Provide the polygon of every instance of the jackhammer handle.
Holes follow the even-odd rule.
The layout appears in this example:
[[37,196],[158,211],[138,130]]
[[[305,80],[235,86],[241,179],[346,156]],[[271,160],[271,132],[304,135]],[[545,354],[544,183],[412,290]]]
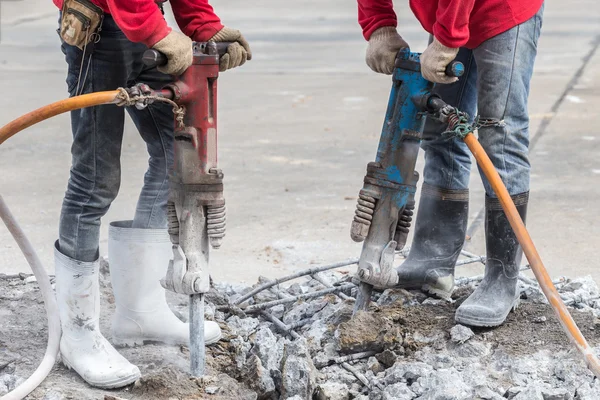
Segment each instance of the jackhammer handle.
[[459,77],[463,75],[465,71],[464,66],[460,61],[452,61],[451,63],[446,66],[445,73],[448,76],[455,77]]
[[168,60],[166,55],[158,51],[153,49],[149,49],[144,52],[142,58],[143,63],[147,66],[163,66],[167,64]]
[[[216,54],[220,56],[226,54],[228,47],[233,42],[195,42],[193,46],[195,51],[199,51],[206,54],[210,54],[216,50]],[[167,64],[168,60],[166,55],[154,49],[150,49],[145,51],[142,57],[143,63],[147,66],[163,66]],[[214,48],[210,47],[214,46]]]

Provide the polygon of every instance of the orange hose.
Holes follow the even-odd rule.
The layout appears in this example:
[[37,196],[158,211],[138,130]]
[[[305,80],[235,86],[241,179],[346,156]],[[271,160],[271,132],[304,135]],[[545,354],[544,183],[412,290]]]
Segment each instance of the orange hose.
[[82,108],[105,104],[116,103],[119,90],[91,93],[62,100],[45,106],[24,115],[12,121],[0,129],[0,145],[5,141],[17,133],[37,123],[60,114],[70,111]]
[[584,358],[588,367],[600,379],[600,362],[582,334],[559,295],[540,257],[520,215],[498,173],[491,161],[474,135],[470,133],[463,139],[467,145],[490,183],[500,202],[536,278],[542,290],[555,312],[564,330]]

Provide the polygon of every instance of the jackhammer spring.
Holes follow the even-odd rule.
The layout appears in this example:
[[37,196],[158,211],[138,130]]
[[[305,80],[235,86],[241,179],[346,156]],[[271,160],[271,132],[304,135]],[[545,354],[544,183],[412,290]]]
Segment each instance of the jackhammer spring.
[[369,229],[372,220],[376,202],[375,198],[368,195],[361,190],[360,192],[356,210],[351,229],[351,238],[356,242],[360,242],[365,240],[368,234]]
[[169,233],[172,243],[176,245],[179,243],[179,221],[177,216],[176,209],[174,202],[170,201],[167,204],[168,233]]
[[224,204],[222,205],[211,205],[207,206],[207,231],[211,246],[217,250],[221,245],[222,240],[225,235],[226,225],[226,209]]
[[397,243],[396,250],[398,251],[403,249],[406,244],[410,228],[411,227],[412,217],[414,213],[415,203],[414,199],[409,201],[399,215],[394,239]]
[[[400,251],[405,247],[410,229],[415,207],[415,194],[413,191],[410,195],[404,208],[399,213],[398,220],[394,237],[394,241],[397,243],[396,247],[396,251]],[[417,171],[414,171],[413,178],[411,184],[415,186],[416,190],[416,185],[419,179],[419,175]]]

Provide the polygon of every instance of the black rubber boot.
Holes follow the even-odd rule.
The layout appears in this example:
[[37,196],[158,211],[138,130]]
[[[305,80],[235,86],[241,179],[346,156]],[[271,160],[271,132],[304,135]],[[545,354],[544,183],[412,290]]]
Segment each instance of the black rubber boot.
[[[486,197],[486,217],[485,224],[487,257],[484,276],[483,280],[473,293],[466,299],[456,311],[455,320],[461,324],[480,327],[493,327],[501,325],[505,320],[510,311],[516,308],[519,302],[518,279],[522,251],[520,246],[498,199]],[[521,217],[525,222],[529,193],[525,192],[511,197],[512,198]]]
[[415,233],[409,253],[405,262],[398,267],[399,282],[398,287],[409,289],[420,289],[445,299],[450,298],[454,285],[454,268],[464,243],[468,217],[469,190],[452,190],[439,188],[425,183],[422,188],[415,228]]

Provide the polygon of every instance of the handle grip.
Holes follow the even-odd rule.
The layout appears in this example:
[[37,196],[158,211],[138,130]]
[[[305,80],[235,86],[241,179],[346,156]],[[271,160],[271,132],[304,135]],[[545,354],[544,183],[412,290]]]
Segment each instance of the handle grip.
[[452,61],[451,63],[446,66],[445,73],[447,76],[454,77],[459,77],[463,75],[465,71],[464,65],[459,61]]
[[[227,53],[228,46],[234,42],[195,42],[193,45],[194,52],[199,52],[205,54],[222,56]],[[150,67],[163,66],[168,63],[168,59],[166,55],[154,49],[148,49],[143,53],[142,60],[145,65]]]
[[165,54],[153,49],[149,49],[144,52],[142,58],[143,63],[147,66],[155,67],[156,66],[163,66],[167,64],[168,60],[167,56]]

